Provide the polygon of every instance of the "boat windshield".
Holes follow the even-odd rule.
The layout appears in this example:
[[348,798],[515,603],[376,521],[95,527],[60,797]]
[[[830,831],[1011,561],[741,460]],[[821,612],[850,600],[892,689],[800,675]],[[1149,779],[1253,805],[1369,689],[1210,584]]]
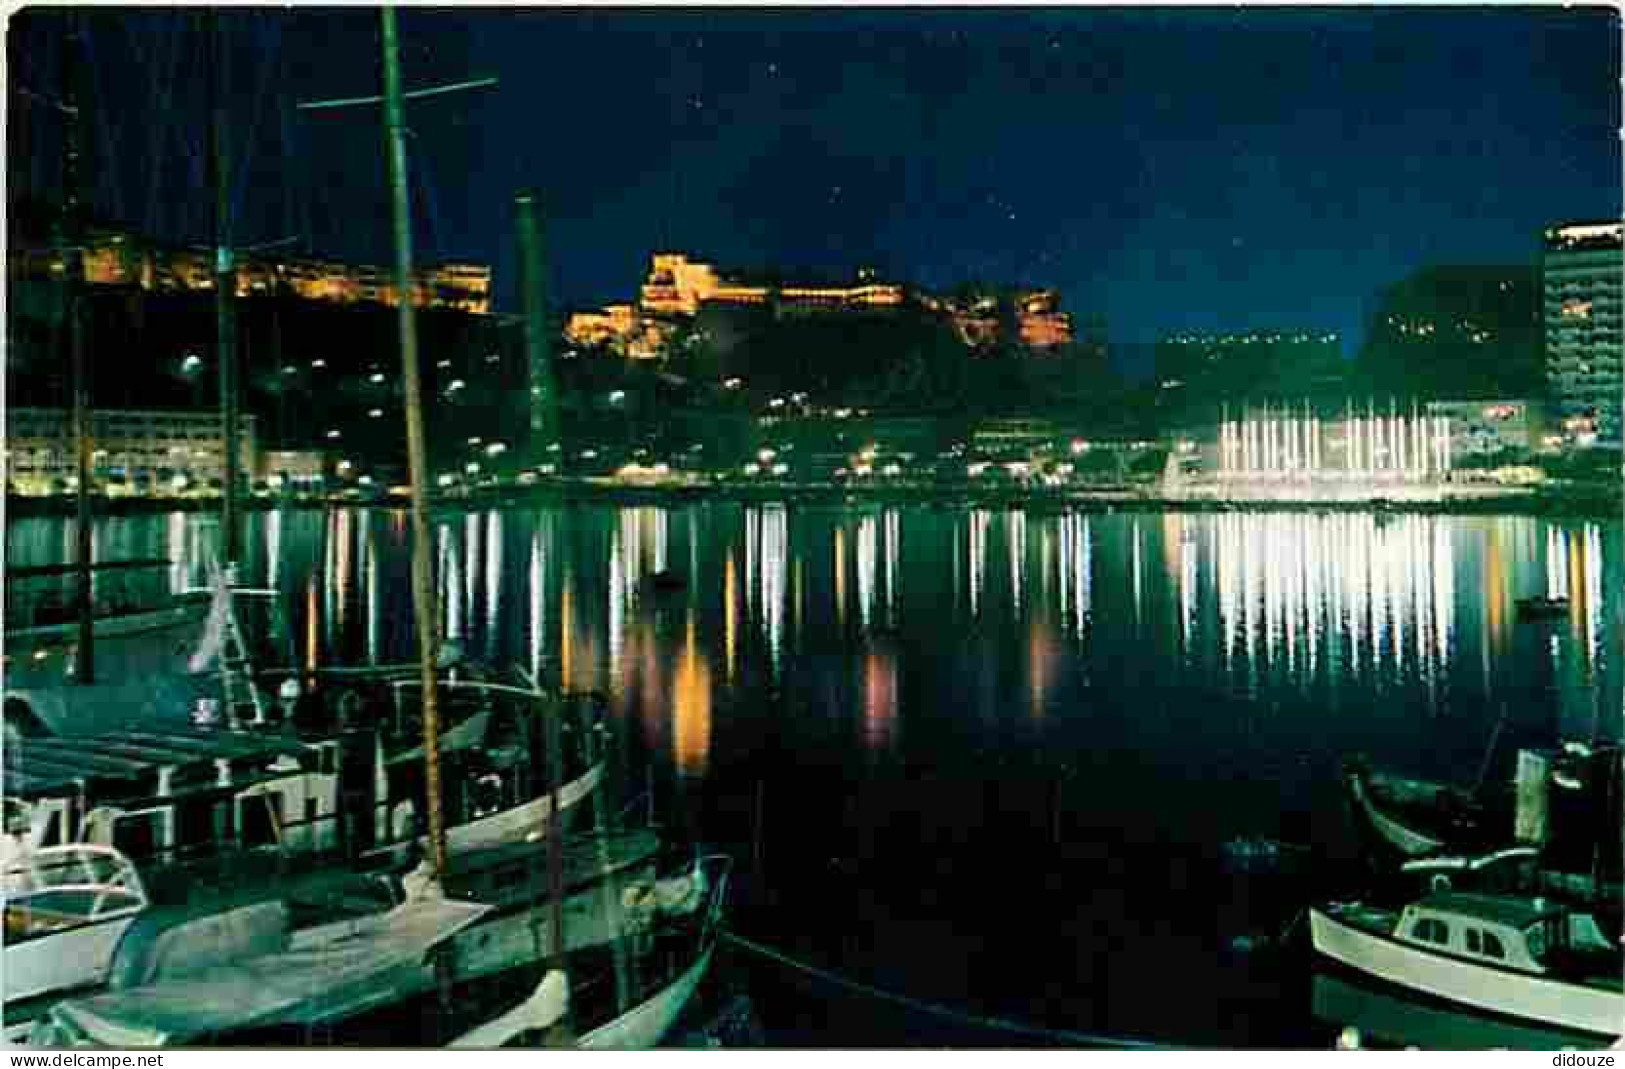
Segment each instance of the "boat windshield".
[[8,914],[20,908],[36,911],[46,910],[62,918],[91,918],[119,908],[144,905],[147,899],[139,877],[130,861],[117,851],[89,844],[74,844],[31,851],[7,860],[0,890]]

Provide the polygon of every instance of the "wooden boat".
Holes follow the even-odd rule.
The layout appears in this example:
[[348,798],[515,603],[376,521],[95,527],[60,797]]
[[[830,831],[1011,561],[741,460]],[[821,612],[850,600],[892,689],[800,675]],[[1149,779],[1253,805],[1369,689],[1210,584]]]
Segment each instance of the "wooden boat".
[[[308,739],[280,730],[155,731],[129,729],[98,736],[32,739],[5,752],[8,810],[29,827],[25,837],[34,848],[78,842],[117,847],[154,880],[158,869],[196,861],[212,853],[265,852],[289,859],[397,855],[421,842],[417,822],[422,792],[421,760],[409,751],[387,759],[377,732],[361,731]],[[466,853],[545,836],[554,818],[554,798],[541,785],[538,731],[525,731],[527,716],[557,715],[538,704],[535,692],[493,684],[462,681],[447,691],[483,703],[499,692],[515,704],[501,728],[492,725],[492,706],[473,707],[461,723],[443,733],[450,851]],[[602,782],[603,766],[566,754],[572,773],[557,792],[558,819],[569,822]]]
[[[662,970],[659,947],[645,946],[637,971],[645,973],[641,990],[626,1007],[617,1007],[599,998],[600,1006],[583,1000],[571,1007],[568,982],[562,973],[549,971],[518,1006],[456,1038],[448,1045],[454,1048],[493,1048],[547,1044],[547,1030],[565,1020],[573,1007],[577,1036],[568,1044],[582,1050],[645,1050],[659,1045],[691,1002],[711,963],[726,896],[730,858],[717,856],[702,859],[695,870],[706,874],[707,887],[705,907],[697,912],[687,931],[668,931],[656,937],[683,944],[668,954]],[[570,970],[579,975],[577,990],[608,990],[610,977],[591,978],[592,963],[572,958]]]
[[[382,913],[290,933],[274,902],[235,910],[194,945],[165,963],[142,982],[87,998],[60,1002],[31,1026],[26,1038],[28,1046],[147,1047],[169,1045],[236,1030],[272,1025],[309,1025],[350,1016],[400,1001],[434,982],[428,953],[484,914],[486,906],[427,895]],[[235,930],[241,938],[274,948],[256,953],[234,954],[235,947],[219,945],[218,933]]]
[[1379,801],[1373,797],[1373,782],[1369,773],[1359,769],[1350,769],[1345,775],[1345,782],[1351,803],[1357,813],[1380,840],[1406,858],[1426,857],[1445,849],[1445,840],[1440,834],[1431,834],[1391,804],[1391,795]]
[[[97,680],[107,685],[155,675],[182,675],[209,613],[210,599],[202,592],[169,593],[163,572],[173,567],[168,559],[97,562],[89,567],[100,591],[92,607],[92,635],[95,646]],[[77,622],[69,608],[67,586],[78,573],[74,564],[7,567],[5,628],[6,688],[36,689],[77,685],[74,672],[78,639]],[[166,588],[162,594],[152,592],[158,585]]]
[[1612,1039],[1625,1021],[1625,995],[1619,969],[1619,950],[1606,941],[1592,916],[1546,900],[1449,892],[1427,896],[1398,913],[1352,903],[1310,909],[1311,940],[1316,953],[1358,972],[1414,992],[1492,1014]]
[[[383,914],[318,928],[271,952],[240,956],[216,952],[217,961],[187,962],[139,979],[143,982],[86,999],[59,1002],[23,1036],[29,1046],[146,1047],[186,1045],[282,1047],[308,1044],[318,1028],[325,1039],[342,1044],[403,1046],[424,1039],[413,1027],[441,1030],[437,969],[427,952],[475,933],[487,905],[448,900],[432,889]],[[626,932],[647,982],[638,1001],[624,1011],[610,1009],[577,1045],[604,1050],[657,1043],[692,996],[710,961],[726,893],[728,858],[703,858],[677,883],[632,886],[618,898],[627,912]],[[456,982],[449,1003],[454,1018],[489,1018],[488,1003],[533,971],[533,964],[514,969],[510,956],[508,972],[495,978],[468,978],[455,960],[448,966]],[[471,1038],[518,1040],[551,1023],[546,976],[540,986],[527,980],[521,1007],[504,1013]],[[676,949],[687,955],[676,976],[658,968]],[[468,1040],[468,1023],[450,1029]],[[518,959],[538,963],[547,952]]]

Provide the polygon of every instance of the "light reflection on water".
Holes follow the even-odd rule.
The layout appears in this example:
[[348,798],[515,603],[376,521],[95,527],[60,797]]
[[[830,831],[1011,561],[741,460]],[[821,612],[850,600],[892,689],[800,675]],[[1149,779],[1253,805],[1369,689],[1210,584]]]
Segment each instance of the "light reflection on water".
[[[747,695],[808,676],[803,651],[849,661],[862,693],[831,700],[878,729],[863,731],[865,741],[894,737],[896,725],[943,707],[973,706],[988,677],[1027,696],[1034,720],[1060,705],[1114,698],[1108,655],[1143,661],[1170,684],[1254,700],[1287,690],[1361,708],[1372,694],[1400,700],[1415,715],[1482,713],[1516,698],[1527,717],[1574,735],[1618,734],[1621,667],[1618,609],[1609,602],[1623,586],[1620,525],[1510,517],[1336,514],[1030,515],[1024,512],[794,509],[774,504],[467,513],[434,524],[444,633],[495,660],[508,658],[577,687],[618,692],[646,689],[648,665],[660,664],[667,716],[706,723]],[[398,660],[411,653],[406,534],[400,513],[345,511],[251,515],[247,582],[278,583],[302,596],[289,602],[307,663]],[[95,539],[99,556],[166,556],[176,563],[158,581],[171,590],[190,584],[212,530],[178,514],[104,521]],[[8,558],[19,565],[61,559],[71,523],[24,519],[8,526]],[[655,619],[665,609],[645,580],[676,563],[687,571],[682,624]],[[1519,622],[1515,601],[1538,593],[1569,599],[1568,616],[1539,624]],[[697,768],[693,726],[672,734],[674,754]],[[877,635],[897,640],[877,654]]]
[[[1091,942],[1093,932],[1161,932],[1171,909],[1198,928],[1209,912],[1170,899],[1169,858],[1183,864],[1236,834],[1296,835],[1325,844],[1322,798],[1336,789],[1338,761],[1355,750],[1412,773],[1470,782],[1493,753],[1505,766],[1517,746],[1621,734],[1625,543],[1620,524],[1531,518],[1336,514],[1070,514],[708,503],[670,508],[568,507],[441,516],[433,534],[443,626],[472,652],[527,666],[541,678],[606,693],[634,775],[649,767],[663,815],[741,857],[750,855],[764,784],[779,881],[780,941],[805,937],[804,957],[856,929],[906,990],[930,988],[935,963],[1019,946],[1024,958],[999,975],[1025,975],[1048,991],[1068,989],[1083,962],[1102,988],[1131,982],[1145,950]],[[295,656],[308,665],[405,660],[414,651],[406,521],[398,511],[253,513],[243,579],[285,589]],[[1226,1037],[1234,1006],[1204,930],[1191,943],[1159,943],[1156,992],[1058,1005],[1068,1024],[1212,1042]],[[126,518],[97,533],[102,557],[166,556],[178,564],[152,577],[154,597],[192,582],[211,532],[188,516]],[[21,565],[62,561],[72,524],[25,519],[8,524],[8,560]],[[1569,597],[1566,616],[1520,622],[1516,600],[1541,593]],[[935,928],[851,918],[914,917],[927,883],[938,900]],[[1247,1033],[1279,1046],[1282,1014],[1274,994]],[[1053,914],[1032,905],[1049,879],[1059,880]],[[1081,896],[1059,866],[1082,853]],[[1011,881],[991,858],[1036,869]],[[675,590],[647,582],[662,569],[682,576]]]

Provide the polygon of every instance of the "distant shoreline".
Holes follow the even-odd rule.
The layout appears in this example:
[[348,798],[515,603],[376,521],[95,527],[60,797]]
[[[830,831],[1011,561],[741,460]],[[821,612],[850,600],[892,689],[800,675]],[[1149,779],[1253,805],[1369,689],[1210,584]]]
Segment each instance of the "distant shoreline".
[[[453,511],[562,502],[641,505],[710,500],[801,505],[860,504],[917,505],[936,508],[1017,508],[1037,512],[1138,512],[1245,513],[1292,512],[1454,515],[1524,514],[1620,520],[1625,510],[1621,487],[1585,486],[1535,490],[1484,488],[1461,489],[1442,497],[1293,497],[1274,492],[1217,497],[1210,494],[1171,494],[1153,488],[1045,488],[879,487],[778,484],[766,486],[728,485],[610,485],[599,481],[577,480],[529,487],[481,491],[457,497],[436,496],[431,503],[436,510]],[[218,499],[101,499],[92,504],[95,514],[123,516],[218,510]],[[280,499],[250,498],[241,503],[244,510],[404,507],[404,498],[352,499],[334,496]],[[7,497],[7,518],[74,515],[72,498]]]

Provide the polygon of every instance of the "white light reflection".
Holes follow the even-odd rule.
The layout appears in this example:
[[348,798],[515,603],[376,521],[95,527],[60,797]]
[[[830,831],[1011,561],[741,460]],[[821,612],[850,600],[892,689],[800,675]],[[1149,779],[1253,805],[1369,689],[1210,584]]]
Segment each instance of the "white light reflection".
[[[1355,675],[1402,676],[1408,673],[1427,682],[1436,699],[1451,651],[1455,606],[1455,555],[1448,522],[1438,517],[1408,516],[1381,523],[1362,515],[1315,516],[1267,514],[1220,516],[1216,522],[1214,574],[1224,662],[1234,671],[1242,659],[1250,669],[1280,667],[1296,679],[1314,678],[1326,668],[1326,647],[1332,647],[1333,665],[1346,665]],[[1194,559],[1181,562],[1184,582],[1195,584]]]
[[1005,523],[1009,573],[1011,586],[1011,602],[1013,614],[1020,615],[1023,609],[1023,588],[1026,542],[1026,514],[1018,509],[1006,512]]
[[493,509],[487,514],[485,564],[485,644],[488,656],[494,659],[498,655],[500,634],[500,601],[502,585],[503,551],[503,516],[500,510]]
[[531,678],[538,681],[543,680],[542,667],[545,645],[547,600],[545,587],[546,563],[543,546],[543,532],[550,528],[547,519],[543,517],[538,519],[536,532],[533,536],[529,564],[529,663]]
[[900,550],[900,514],[896,508],[890,508],[883,513],[884,541],[883,551],[885,566],[885,610],[888,627],[896,628],[898,595],[897,587],[898,565]]
[[280,571],[282,548],[283,510],[279,508],[267,512],[265,520],[267,565],[267,586],[272,589],[279,589]]
[[864,516],[859,520],[856,544],[856,561],[860,626],[867,632],[872,626],[876,600],[877,526],[874,516]]
[[987,532],[991,522],[991,513],[985,510],[978,509],[972,511],[969,516],[967,546],[969,579],[970,610],[973,617],[979,616],[981,597],[985,576],[987,545]]
[[757,533],[755,540],[758,572],[754,586],[755,615],[765,633],[774,671],[778,671],[782,661],[786,582],[788,566],[788,529],[787,514],[783,506],[776,505],[755,511],[753,526]]
[[374,526],[369,513],[361,528],[359,550],[364,578],[365,618],[365,655],[368,664],[377,664],[379,655],[379,638],[381,611],[379,585],[379,567]]
[[480,516],[474,512],[465,515],[462,542],[464,558],[462,572],[464,591],[463,611],[467,616],[468,623],[472,628],[475,617],[479,583],[482,575],[480,561],[482,544]]

